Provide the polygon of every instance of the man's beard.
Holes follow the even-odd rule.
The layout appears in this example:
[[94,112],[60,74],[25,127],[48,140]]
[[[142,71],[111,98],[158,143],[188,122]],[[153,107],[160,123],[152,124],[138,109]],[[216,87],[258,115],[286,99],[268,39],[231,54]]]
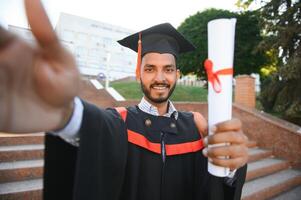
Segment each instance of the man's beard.
[[[167,101],[172,94],[176,86],[176,81],[175,84],[171,87],[171,89],[169,84],[161,83],[155,83],[151,84],[149,89],[145,86],[141,79],[140,80],[141,84],[139,85],[141,85],[141,89],[143,92],[146,98],[154,103],[163,103]],[[159,86],[162,85],[160,86],[165,86],[170,89],[167,96],[166,97],[162,97],[154,98],[151,96],[150,91],[153,86],[157,86],[155,85]]]

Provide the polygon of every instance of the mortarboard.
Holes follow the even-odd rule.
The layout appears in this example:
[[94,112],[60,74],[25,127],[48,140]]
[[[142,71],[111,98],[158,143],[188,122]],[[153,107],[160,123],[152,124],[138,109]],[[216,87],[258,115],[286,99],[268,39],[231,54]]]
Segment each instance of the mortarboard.
[[169,23],[163,23],[138,32],[118,41],[118,43],[125,47],[129,48],[138,53],[137,57],[136,78],[140,72],[141,58],[147,53],[151,52],[164,53],[168,53],[172,54],[177,58],[179,54],[195,50],[194,44],[192,44],[180,33]]

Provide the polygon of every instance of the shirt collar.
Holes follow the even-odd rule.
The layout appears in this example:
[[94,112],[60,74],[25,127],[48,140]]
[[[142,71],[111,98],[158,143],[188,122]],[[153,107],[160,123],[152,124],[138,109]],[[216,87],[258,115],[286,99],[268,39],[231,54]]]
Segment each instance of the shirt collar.
[[[159,116],[159,113],[157,107],[156,107],[151,104],[143,97],[138,105],[139,109],[146,113],[156,116]],[[163,115],[163,116],[167,117],[171,117],[173,115],[176,120],[178,117],[178,112],[171,101],[169,99],[168,101],[168,112]]]

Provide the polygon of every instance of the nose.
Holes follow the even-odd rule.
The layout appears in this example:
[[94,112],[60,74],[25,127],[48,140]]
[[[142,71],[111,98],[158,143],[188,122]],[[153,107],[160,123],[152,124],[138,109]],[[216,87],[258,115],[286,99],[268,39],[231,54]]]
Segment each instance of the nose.
[[159,71],[156,73],[155,80],[157,82],[164,82],[166,79],[164,74],[163,71]]

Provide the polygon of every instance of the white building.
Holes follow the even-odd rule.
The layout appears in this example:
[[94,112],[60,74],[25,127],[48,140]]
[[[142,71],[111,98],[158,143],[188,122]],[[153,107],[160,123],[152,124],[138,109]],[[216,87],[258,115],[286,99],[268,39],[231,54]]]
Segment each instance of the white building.
[[[114,80],[131,76],[135,76],[136,58],[136,53],[118,44],[117,41],[133,33],[133,31],[120,27],[84,18],[68,14],[62,13],[59,19],[55,29],[63,45],[73,53],[80,71],[83,75],[94,76],[101,74],[109,77],[110,80]],[[14,33],[34,45],[35,41],[30,29],[9,25],[8,26],[8,30]]]
[[101,73],[105,74],[109,73],[109,79],[112,80],[118,79],[130,76],[135,76],[136,53],[118,44],[117,41],[133,33],[133,31],[120,27],[96,21],[68,14],[62,13],[59,19],[55,29],[63,44],[73,53],[76,58],[78,66],[82,74],[95,76]]

